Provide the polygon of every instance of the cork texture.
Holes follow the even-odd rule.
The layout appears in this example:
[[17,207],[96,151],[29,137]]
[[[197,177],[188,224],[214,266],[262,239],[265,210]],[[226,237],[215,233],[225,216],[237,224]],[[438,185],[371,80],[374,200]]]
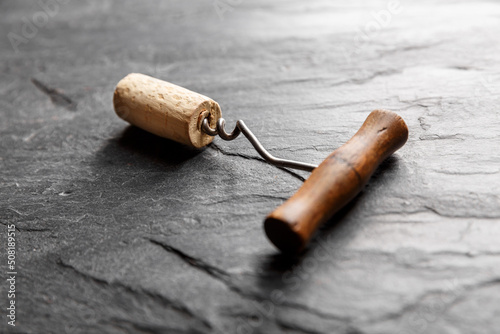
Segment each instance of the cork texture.
[[201,131],[201,121],[208,116],[211,126],[215,127],[216,120],[221,117],[220,106],[214,101],[207,97],[171,83],[138,73],[131,73],[121,80],[116,87],[113,100],[115,112],[119,117],[132,124],[156,135],[173,140],[180,143],[198,148],[208,145],[214,138]]

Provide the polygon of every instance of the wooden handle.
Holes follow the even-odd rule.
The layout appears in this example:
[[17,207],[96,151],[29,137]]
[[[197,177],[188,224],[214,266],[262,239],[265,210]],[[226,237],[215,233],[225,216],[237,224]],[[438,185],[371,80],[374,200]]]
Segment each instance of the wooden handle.
[[408,137],[408,129],[403,119],[394,112],[382,110],[374,110],[367,118],[359,130],[349,141],[329,155],[312,173],[299,190],[288,200],[269,215],[264,222],[264,228],[269,239],[282,251],[288,253],[297,253],[304,249],[317,228],[358,194],[366,184],[378,165],[386,158],[404,145]]
[[211,127],[215,128],[216,122],[221,116],[220,106],[210,98],[171,83],[141,74],[133,73],[128,75],[119,82],[116,87],[113,100],[115,112],[119,117],[132,124],[159,136],[173,140],[189,146],[199,148],[209,144],[214,138],[201,130],[201,123],[207,116]]

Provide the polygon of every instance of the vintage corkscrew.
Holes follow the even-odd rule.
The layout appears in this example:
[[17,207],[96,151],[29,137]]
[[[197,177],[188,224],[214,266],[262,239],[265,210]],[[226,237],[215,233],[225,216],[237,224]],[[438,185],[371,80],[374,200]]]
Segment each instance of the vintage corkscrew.
[[349,141],[333,152],[318,166],[312,164],[277,158],[271,155],[260,143],[243,121],[238,120],[233,131],[229,133],[225,131],[225,121],[221,116],[221,111],[218,103],[207,97],[170,83],[141,74],[132,73],[122,79],[115,89],[113,101],[115,111],[119,117],[132,124],[159,136],[196,148],[201,148],[211,143],[214,137],[218,135],[225,140],[234,140],[241,132],[247,138],[259,154],[268,162],[279,167],[292,168],[312,172],[310,176],[293,196],[267,216],[264,222],[264,229],[271,242],[283,252],[295,254],[304,249],[316,230],[359,193],[382,161],[405,144],[408,137],[408,129],[403,119],[394,112],[383,110],[376,110],[370,113],[361,127]]

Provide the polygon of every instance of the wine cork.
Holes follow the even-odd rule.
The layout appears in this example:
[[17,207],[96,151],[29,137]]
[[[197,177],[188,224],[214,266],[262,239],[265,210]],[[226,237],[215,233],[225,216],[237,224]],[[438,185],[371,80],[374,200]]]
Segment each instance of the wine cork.
[[209,123],[212,128],[216,128],[216,121],[222,116],[218,103],[207,97],[171,83],[141,74],[133,73],[128,75],[119,82],[116,87],[113,100],[115,112],[122,119],[153,134],[187,145],[198,148],[208,145],[213,140],[212,136],[208,135],[201,130],[201,122],[208,116]]

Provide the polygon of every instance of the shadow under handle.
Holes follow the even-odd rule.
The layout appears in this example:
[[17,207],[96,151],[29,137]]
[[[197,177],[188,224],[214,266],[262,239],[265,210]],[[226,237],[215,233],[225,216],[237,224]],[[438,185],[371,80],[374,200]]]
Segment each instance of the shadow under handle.
[[268,237],[275,246],[285,253],[297,253],[304,249],[316,230],[359,193],[381,162],[405,144],[408,137],[408,129],[403,119],[394,112],[383,110],[376,110],[371,112],[359,130],[349,141],[329,155],[317,168],[313,170],[310,176],[293,196],[267,216],[264,222],[264,228]]

